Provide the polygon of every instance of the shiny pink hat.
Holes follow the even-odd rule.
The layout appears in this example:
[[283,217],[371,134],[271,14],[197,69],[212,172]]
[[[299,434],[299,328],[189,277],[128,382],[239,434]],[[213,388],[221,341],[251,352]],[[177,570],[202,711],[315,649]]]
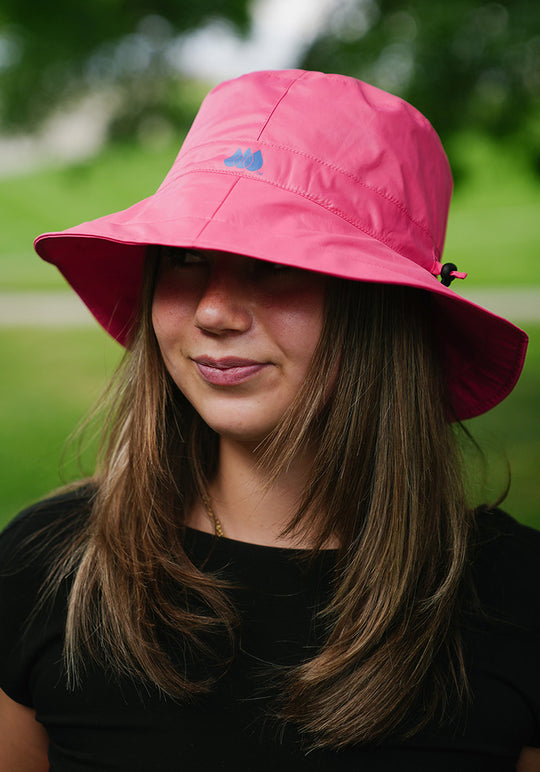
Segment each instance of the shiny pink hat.
[[441,262],[452,183],[450,168],[439,138],[428,121],[413,107],[397,97],[350,77],[297,70],[254,72],[219,85],[205,99],[170,171],[156,193],[127,209],[60,232],[41,235],[34,243],[39,256],[56,265],[104,328],[125,345],[138,313],[146,246],[153,244],[227,251],[354,280],[411,286],[433,293],[434,323],[441,347],[453,415],[462,420],[483,413],[503,400],[516,384],[523,365],[527,343],[525,333],[507,321],[459,296],[449,285],[452,279],[465,277],[455,266]]

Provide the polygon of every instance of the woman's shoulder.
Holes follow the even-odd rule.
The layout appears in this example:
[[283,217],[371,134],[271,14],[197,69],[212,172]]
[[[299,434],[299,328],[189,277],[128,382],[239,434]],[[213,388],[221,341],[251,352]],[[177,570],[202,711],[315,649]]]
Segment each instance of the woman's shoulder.
[[538,560],[540,549],[540,530],[521,523],[505,511],[499,508],[481,508],[476,511],[476,534],[475,544],[477,549],[492,559],[496,556],[508,562],[514,560],[527,561],[531,559],[539,570]]
[[505,615],[520,624],[532,625],[540,630],[540,531],[521,523],[500,508],[478,510],[476,516],[477,525],[473,548],[472,559],[474,577],[480,599],[490,607],[505,610]]
[[15,701],[28,706],[34,705],[31,684],[33,663],[39,661],[39,652],[48,649],[56,635],[61,641],[64,620],[64,612],[69,582],[52,590],[51,578],[56,559],[64,546],[75,541],[77,533],[82,533],[82,527],[89,512],[95,487],[87,484],[81,484],[52,495],[23,510],[8,524],[0,535],[0,657],[0,686]]
[[32,545],[43,546],[44,539],[50,546],[62,540],[69,534],[73,534],[88,516],[97,487],[93,482],[86,482],[70,486],[37,502],[26,508],[18,514],[8,523],[0,534],[0,570],[4,567],[9,558],[18,559],[22,550],[29,555],[32,551]]

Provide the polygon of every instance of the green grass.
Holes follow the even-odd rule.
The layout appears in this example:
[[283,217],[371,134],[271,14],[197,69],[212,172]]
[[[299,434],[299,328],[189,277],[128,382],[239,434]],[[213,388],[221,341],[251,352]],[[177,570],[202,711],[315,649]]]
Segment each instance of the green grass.
[[[6,521],[20,509],[61,484],[80,475],[73,460],[61,470],[62,452],[68,435],[99,395],[121,355],[121,349],[96,327],[79,330],[57,330],[27,329],[3,331],[0,341],[0,358],[5,365],[0,383],[0,421],[2,428],[2,444],[0,450],[0,524]],[[540,326],[532,329],[530,350],[522,379],[513,393],[504,403],[484,416],[469,422],[469,426],[486,450],[491,466],[487,495],[493,499],[505,484],[505,457],[511,462],[513,479],[511,491],[505,506],[519,520],[540,527],[540,488],[538,481],[540,458]],[[91,473],[94,446],[90,445],[84,458],[84,474]]]
[[[0,180],[0,290],[56,289],[65,286],[62,276],[38,259],[32,249],[33,239],[41,232],[59,230],[125,207],[154,192],[172,163],[178,149],[179,140],[157,150],[134,145],[114,145],[92,160],[72,166]],[[445,257],[469,273],[468,285],[540,285],[537,269],[539,240],[537,223],[540,206],[540,185],[526,166],[516,146],[508,145],[503,148],[473,136],[463,136],[457,145],[454,154],[465,171],[464,181],[457,188],[451,212]]]
[[0,291],[54,289],[65,288],[65,282],[58,272],[39,259],[33,251],[33,239],[42,232],[61,230],[71,226],[127,207],[154,192],[170,167],[178,149],[176,142],[164,148],[144,151],[136,145],[122,145],[111,147],[95,159],[70,166],[0,180]]
[[466,177],[457,188],[451,208],[444,259],[456,263],[460,269],[468,272],[467,285],[483,286],[540,285],[537,268],[540,239],[538,227],[538,213],[540,209],[540,180],[522,159],[518,147],[509,145],[501,147],[474,136],[463,136],[457,149],[466,171]]
[[[82,476],[71,454],[62,460],[66,439],[103,390],[123,351],[97,327],[75,330],[58,329],[54,330],[27,329],[3,331],[0,340],[0,356],[4,365],[0,388],[0,423],[2,427],[2,442],[0,448],[0,523],[4,522],[19,509],[67,481]],[[95,447],[93,442],[83,455],[82,475],[92,473]]]

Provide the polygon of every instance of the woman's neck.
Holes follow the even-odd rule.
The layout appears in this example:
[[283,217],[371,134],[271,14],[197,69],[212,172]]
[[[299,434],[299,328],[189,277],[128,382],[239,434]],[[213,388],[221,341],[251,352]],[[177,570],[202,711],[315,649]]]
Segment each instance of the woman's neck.
[[[209,486],[207,493],[212,509],[222,526],[224,535],[233,539],[264,545],[305,548],[311,546],[306,539],[298,534],[282,535],[299,505],[305,483],[309,474],[311,460],[307,453],[296,460],[273,480],[269,471],[260,464],[260,455],[255,448],[223,438],[220,441],[220,453],[217,473]],[[200,502],[194,509],[191,524],[202,530],[213,530],[213,523]]]

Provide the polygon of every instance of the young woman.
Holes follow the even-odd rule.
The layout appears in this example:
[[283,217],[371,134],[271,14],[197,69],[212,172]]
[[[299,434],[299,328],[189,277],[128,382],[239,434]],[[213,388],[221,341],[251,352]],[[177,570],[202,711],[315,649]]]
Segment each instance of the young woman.
[[472,508],[455,427],[499,403],[513,388],[521,372],[527,340],[522,330],[461,298],[449,284],[466,276],[441,258],[452,181],[447,160],[432,126],[410,104],[351,78],[301,71],[255,72],[217,87],[205,100],[173,167],[156,193],[125,211],[37,240],[37,253],[57,266],[106,330],[128,348],[111,392],[104,446],[94,478],[27,509],[9,525],[1,538],[0,770],[273,770],[279,765],[300,770],[535,771],[540,770],[540,536],[495,508]]

